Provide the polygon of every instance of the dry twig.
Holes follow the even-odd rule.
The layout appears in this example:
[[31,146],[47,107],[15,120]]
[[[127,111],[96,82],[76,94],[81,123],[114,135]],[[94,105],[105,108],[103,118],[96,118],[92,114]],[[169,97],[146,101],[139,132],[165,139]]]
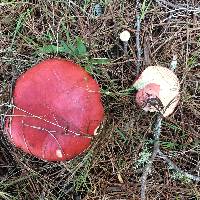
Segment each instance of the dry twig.
[[154,160],[156,157],[159,151],[159,146],[160,146],[159,142],[161,131],[162,120],[162,116],[158,114],[156,124],[155,123],[154,136],[155,140],[154,141],[154,147],[152,155],[147,164],[143,172],[143,174],[141,180],[141,200],[145,200],[146,199],[145,197],[146,187],[147,177],[151,170],[152,165]]
[[168,165],[175,170],[186,177],[190,179],[198,182],[200,181],[200,177],[198,176],[196,176],[184,171],[181,169],[168,158],[166,154],[165,156],[164,152],[163,154],[159,148],[157,154],[164,160],[165,160]]
[[199,13],[200,13],[200,7],[193,7],[192,5],[188,5],[187,3],[187,5],[183,4],[174,4],[169,1],[165,0],[156,0],[156,1],[158,4],[167,8],[170,9],[170,8],[176,10],[177,12],[177,10],[190,12]]
[[140,18],[140,0],[137,0],[136,3],[136,42],[137,56],[136,69],[136,73],[139,74],[141,63],[141,54],[140,39],[140,26],[141,28],[140,21],[141,23]]

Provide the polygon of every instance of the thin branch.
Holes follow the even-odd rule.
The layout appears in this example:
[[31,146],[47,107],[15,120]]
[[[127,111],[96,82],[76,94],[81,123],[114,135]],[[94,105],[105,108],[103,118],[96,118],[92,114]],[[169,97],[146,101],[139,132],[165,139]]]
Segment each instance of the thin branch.
[[176,12],[177,10],[184,11],[198,13],[200,13],[200,7],[194,7],[191,5],[178,4],[174,4],[166,0],[156,0],[157,3],[164,6],[165,7],[169,9],[171,8],[175,10]]
[[[65,155],[64,151],[60,143],[56,137],[53,133],[56,133],[56,131],[51,131],[45,128],[40,127],[36,126],[34,126],[27,124],[23,122],[22,123],[23,125],[31,128],[46,132],[48,132],[51,137],[55,140],[59,148],[64,155]],[[46,145],[43,151],[43,159],[45,159],[45,151],[47,144]],[[26,142],[26,140],[23,132],[24,140],[24,141],[29,151],[30,151]]]
[[140,70],[141,64],[141,53],[140,38],[140,32],[141,26],[140,22],[141,24],[140,15],[140,0],[137,0],[136,3],[136,43],[137,55],[136,70],[137,75],[138,75]]
[[154,147],[152,155],[144,169],[143,174],[141,178],[141,200],[145,200],[146,198],[146,191],[147,179],[148,175],[150,172],[154,161],[157,156],[158,155],[167,162],[169,166],[170,166],[175,170],[186,177],[190,179],[198,182],[200,181],[200,177],[198,176],[196,176],[182,170],[168,158],[165,154],[161,152],[160,147],[160,137],[161,133],[162,121],[163,118],[161,114],[158,114],[157,116],[157,120],[155,124],[154,135]]
[[167,162],[168,165],[181,174],[190,179],[195,181],[200,182],[200,177],[198,176],[196,176],[184,171],[181,169],[166,156],[168,155],[166,155],[159,150],[161,149],[158,149],[158,152],[157,152],[160,157]]
[[33,5],[33,3],[27,2],[2,2],[4,3],[0,3],[0,6],[7,6],[15,4],[18,5],[16,4],[20,5],[21,3],[21,5],[30,4],[28,5]]
[[54,126],[62,129],[65,131],[69,132],[75,135],[75,136],[79,136],[83,137],[92,138],[93,136],[94,135],[90,135],[79,130],[79,133],[76,132],[68,129],[67,128],[60,125],[56,123],[50,121],[44,118],[33,114],[23,109],[18,107],[13,104],[9,104],[11,105],[8,105],[8,107],[14,108],[23,112],[29,115],[29,116],[26,117],[30,117],[30,116],[34,118],[38,119]]
[[148,174],[150,173],[153,162],[155,159],[159,151],[159,147],[160,145],[159,141],[161,132],[162,120],[162,116],[158,114],[155,126],[154,133],[154,139],[155,139],[154,143],[154,147],[152,155],[147,164],[143,172],[143,174],[141,178],[141,200],[145,200],[146,198],[146,194],[145,196],[146,191],[147,179]]

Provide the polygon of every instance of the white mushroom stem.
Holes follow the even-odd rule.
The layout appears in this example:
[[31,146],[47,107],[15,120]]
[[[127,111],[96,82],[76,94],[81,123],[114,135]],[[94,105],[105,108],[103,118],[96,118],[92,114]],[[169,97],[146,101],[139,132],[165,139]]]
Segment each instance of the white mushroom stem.
[[177,55],[173,55],[173,58],[170,65],[170,68],[173,72],[177,67]]
[[128,51],[127,52],[128,46],[128,42],[123,42],[124,48],[124,54],[127,55]]

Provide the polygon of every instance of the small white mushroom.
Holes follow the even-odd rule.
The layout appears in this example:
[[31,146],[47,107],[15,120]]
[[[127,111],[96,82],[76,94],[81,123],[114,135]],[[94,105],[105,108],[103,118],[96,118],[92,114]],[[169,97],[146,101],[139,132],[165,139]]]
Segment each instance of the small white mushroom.
[[128,40],[129,42],[130,36],[130,32],[126,30],[120,33],[120,40],[123,42],[124,46],[124,53],[127,54]]

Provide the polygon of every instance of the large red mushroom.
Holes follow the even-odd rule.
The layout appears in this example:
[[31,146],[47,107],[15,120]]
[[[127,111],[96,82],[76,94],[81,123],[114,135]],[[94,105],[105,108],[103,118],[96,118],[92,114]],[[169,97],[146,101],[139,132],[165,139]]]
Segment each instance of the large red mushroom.
[[101,101],[100,90],[96,81],[81,67],[73,62],[62,59],[50,59],[43,61],[31,68],[17,79],[13,95],[13,111],[12,116],[7,119],[6,126],[6,132],[10,140],[18,147],[26,152],[44,160],[53,161],[69,160],[80,154],[89,147],[92,138],[96,133],[97,129],[102,121],[104,113],[103,107]]
[[172,113],[177,105],[179,101],[180,97],[179,91],[180,89],[180,85],[179,81],[177,77],[173,71],[167,68],[159,66],[149,66],[142,72],[140,76],[135,82],[133,86],[139,91],[136,94],[136,101],[139,106],[143,108],[143,110],[153,112],[159,112],[165,117],[166,117]]

